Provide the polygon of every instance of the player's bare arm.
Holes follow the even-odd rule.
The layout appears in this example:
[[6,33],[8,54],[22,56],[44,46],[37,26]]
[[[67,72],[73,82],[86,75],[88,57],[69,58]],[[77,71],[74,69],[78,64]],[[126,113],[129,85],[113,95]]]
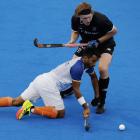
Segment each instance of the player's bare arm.
[[77,40],[79,36],[79,33],[76,31],[72,30],[70,41],[67,43],[75,43]]
[[72,81],[73,91],[74,89],[75,96],[80,104],[82,105],[84,109],[83,114],[83,116],[84,118],[89,117],[90,111],[89,107],[88,107],[86,102],[84,98],[81,93],[80,88],[80,82],[78,81]]
[[103,43],[114,36],[117,32],[117,29],[114,25],[112,29],[112,30],[108,32],[104,35],[98,39],[100,43]]
[[95,95],[95,98],[99,98],[99,88],[98,79],[96,73],[95,72],[91,74],[90,73],[91,81]]

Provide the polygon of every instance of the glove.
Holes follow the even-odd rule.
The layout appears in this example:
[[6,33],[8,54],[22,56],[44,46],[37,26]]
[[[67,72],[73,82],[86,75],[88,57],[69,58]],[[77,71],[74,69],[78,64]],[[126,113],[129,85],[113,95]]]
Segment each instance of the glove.
[[97,98],[95,97],[91,102],[92,107],[93,106],[98,106],[96,105],[100,104],[100,98],[99,97]]
[[96,40],[92,40],[88,42],[88,46],[89,48],[96,47],[97,48],[100,43],[98,39]]

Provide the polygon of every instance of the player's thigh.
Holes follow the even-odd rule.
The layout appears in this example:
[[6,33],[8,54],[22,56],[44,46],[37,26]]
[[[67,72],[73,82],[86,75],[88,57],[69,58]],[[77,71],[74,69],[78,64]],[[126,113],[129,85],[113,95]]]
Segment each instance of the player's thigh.
[[34,82],[35,81],[31,82],[27,89],[24,90],[21,94],[22,95],[20,95],[23,100],[29,100],[33,102],[35,102],[39,97],[40,99],[40,95],[39,95],[37,90],[36,89],[35,84],[34,86]]
[[99,60],[99,67],[98,65],[99,69],[107,69],[109,66],[112,60],[112,55],[108,53],[104,53],[102,54],[101,55],[101,56]]
[[64,104],[63,100],[60,95],[59,91],[54,90],[50,91],[48,90],[46,90],[40,94],[41,97],[46,107],[47,106],[52,106],[56,108],[58,110],[64,110]]
[[61,99],[59,88],[57,86],[56,81],[52,78],[48,76],[47,78],[46,76],[46,78],[41,86],[38,91],[39,91],[40,96],[42,99],[46,107],[47,106],[53,106],[58,110],[63,110],[64,108],[64,103],[62,97]]
[[35,79],[34,84],[39,95],[42,99],[45,105],[48,106],[53,106],[58,110],[62,110],[64,109],[64,105],[62,97],[61,99],[59,88],[57,86],[57,81],[48,73],[44,74],[43,74],[39,76]]

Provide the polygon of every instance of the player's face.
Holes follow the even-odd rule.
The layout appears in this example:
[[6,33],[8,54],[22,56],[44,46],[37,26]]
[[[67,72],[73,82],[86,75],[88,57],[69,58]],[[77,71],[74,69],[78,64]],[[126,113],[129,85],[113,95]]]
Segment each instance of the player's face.
[[91,13],[87,15],[81,15],[80,17],[80,21],[87,26],[89,26],[91,21],[92,21],[93,14]]
[[93,56],[89,58],[87,57],[86,56],[84,63],[85,61],[85,66],[88,68],[95,66],[98,59],[96,55],[93,55]]

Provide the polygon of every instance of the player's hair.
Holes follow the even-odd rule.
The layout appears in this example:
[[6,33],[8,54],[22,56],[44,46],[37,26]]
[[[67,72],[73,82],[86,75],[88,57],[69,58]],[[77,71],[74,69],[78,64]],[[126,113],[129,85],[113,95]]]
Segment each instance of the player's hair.
[[84,2],[80,4],[76,7],[75,12],[75,16],[77,16],[77,17],[81,15],[86,15],[92,13],[93,13],[93,11],[91,5],[85,2]]
[[92,47],[94,48],[86,48],[83,52],[82,56],[93,57],[91,56],[95,55],[99,58],[100,57],[99,53],[96,48]]

